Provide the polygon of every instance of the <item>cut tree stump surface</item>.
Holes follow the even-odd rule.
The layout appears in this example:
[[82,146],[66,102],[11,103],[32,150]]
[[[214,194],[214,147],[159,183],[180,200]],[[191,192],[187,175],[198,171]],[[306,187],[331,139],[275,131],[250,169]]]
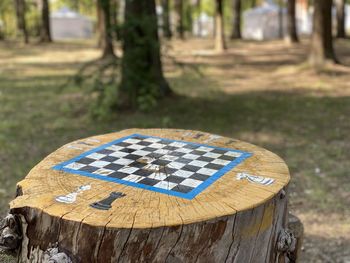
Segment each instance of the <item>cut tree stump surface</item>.
[[285,227],[287,210],[285,190],[290,178],[288,168],[282,159],[269,151],[245,142],[197,131],[162,129],[131,129],[114,133],[86,138],[62,146],[33,168],[23,181],[18,183],[18,196],[10,203],[11,213],[21,216],[24,235],[20,255],[22,263],[30,259],[41,263],[45,250],[57,242],[60,251],[65,251],[76,262],[126,262],[147,261],[160,262],[176,260],[190,262],[221,262],[238,260],[237,262],[263,262],[256,259],[266,258],[266,263],[276,258],[275,246],[279,229]]

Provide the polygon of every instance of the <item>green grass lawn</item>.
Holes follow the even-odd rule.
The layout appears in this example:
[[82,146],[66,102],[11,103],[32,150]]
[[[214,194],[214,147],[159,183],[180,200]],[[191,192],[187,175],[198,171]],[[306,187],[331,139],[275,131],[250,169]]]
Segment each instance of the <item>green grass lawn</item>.
[[[124,112],[115,113],[109,120],[92,120],[87,112],[91,100],[86,98],[84,90],[73,85],[61,89],[62,84],[85,62],[98,57],[99,53],[89,44],[76,44],[62,43],[44,47],[33,45],[26,47],[11,43],[0,43],[0,215],[6,212],[8,203],[14,196],[16,182],[22,179],[35,164],[58,147],[75,139],[132,127],[150,128],[155,127],[192,129],[206,131],[248,141],[271,150],[281,156],[288,164],[293,177],[290,187],[291,210],[303,220],[306,230],[304,262],[323,262],[322,254],[331,254],[337,258],[350,260],[350,253],[344,249],[350,247],[350,175],[350,70],[340,67],[317,74],[300,63],[306,59],[307,49],[305,43],[293,48],[287,47],[281,42],[232,44],[227,55],[222,56],[209,52],[210,42],[188,41],[182,44],[176,44],[171,52],[178,60],[200,69],[201,76],[190,68],[182,70],[167,62],[165,67],[168,79],[177,96],[164,101],[155,109],[146,113]],[[339,52],[345,60],[350,50],[350,44],[338,43]]]

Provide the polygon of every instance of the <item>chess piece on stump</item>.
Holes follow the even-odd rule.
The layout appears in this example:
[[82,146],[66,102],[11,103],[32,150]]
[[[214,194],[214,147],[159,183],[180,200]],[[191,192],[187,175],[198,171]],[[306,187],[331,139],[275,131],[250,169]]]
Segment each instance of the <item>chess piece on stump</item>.
[[288,229],[287,188],[290,178],[287,166],[278,156],[266,150],[248,143],[202,132],[165,129],[133,129],[88,138],[63,146],[51,154],[31,170],[24,180],[18,183],[18,196],[10,204],[10,213],[17,218],[20,225],[22,239],[18,251],[18,262],[45,262],[49,259],[70,262],[233,262],[288,262],[296,255],[295,250],[300,244]]
[[90,205],[91,207],[102,210],[108,210],[112,207],[111,204],[118,198],[125,196],[123,193],[117,192],[112,192],[109,197],[106,198],[98,202],[96,202]]

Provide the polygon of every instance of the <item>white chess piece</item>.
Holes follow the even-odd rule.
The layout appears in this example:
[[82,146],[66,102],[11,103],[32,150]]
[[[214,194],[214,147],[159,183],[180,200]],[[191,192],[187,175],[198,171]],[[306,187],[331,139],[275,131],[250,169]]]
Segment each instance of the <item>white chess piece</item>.
[[77,187],[79,188],[75,191],[66,195],[58,196],[54,199],[59,202],[64,203],[70,204],[75,202],[77,198],[78,194],[82,193],[84,191],[89,190],[91,189],[91,185],[84,185],[79,187]]
[[64,203],[70,204],[75,202],[76,200],[76,198],[78,194],[77,192],[74,192],[70,193],[64,196],[59,196],[54,199],[59,202]]
[[274,179],[266,177],[261,176],[251,175],[247,173],[238,173],[236,176],[237,180],[247,179],[249,182],[256,183],[267,186],[273,184],[274,180]]

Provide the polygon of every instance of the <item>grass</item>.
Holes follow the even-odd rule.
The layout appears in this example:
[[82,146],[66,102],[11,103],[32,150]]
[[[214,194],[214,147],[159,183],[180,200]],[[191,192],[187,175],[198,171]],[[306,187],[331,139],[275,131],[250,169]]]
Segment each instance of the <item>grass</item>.
[[[99,52],[89,43],[61,43],[45,46],[22,46],[16,43],[0,43],[0,214],[6,213],[8,201],[14,197],[16,182],[22,179],[37,162],[60,146],[78,138],[134,127],[150,128],[155,127],[180,128],[201,130],[245,140],[264,147],[280,155],[289,165],[293,177],[290,187],[291,210],[301,218],[306,228],[306,238],[303,262],[324,262],[330,253],[335,262],[349,261],[350,255],[346,250],[350,245],[350,222],[349,218],[350,192],[349,168],[350,148],[350,69],[342,66],[331,67],[321,72],[315,72],[304,65],[308,53],[307,42],[291,47],[277,41],[263,43],[243,42],[230,43],[230,48],[224,56],[210,52],[212,42],[203,40],[170,43],[174,48],[169,52],[178,60],[192,67],[182,71],[169,62],[165,62],[166,75],[177,96],[161,102],[158,108],[146,113],[125,112],[117,113],[107,121],[92,120],[88,113],[89,100],[83,95],[85,91],[71,84],[62,91],[61,86],[84,63],[99,56]],[[337,51],[340,58],[345,64],[350,64],[350,45],[347,41],[337,42]],[[190,68],[198,68],[201,75]]]

